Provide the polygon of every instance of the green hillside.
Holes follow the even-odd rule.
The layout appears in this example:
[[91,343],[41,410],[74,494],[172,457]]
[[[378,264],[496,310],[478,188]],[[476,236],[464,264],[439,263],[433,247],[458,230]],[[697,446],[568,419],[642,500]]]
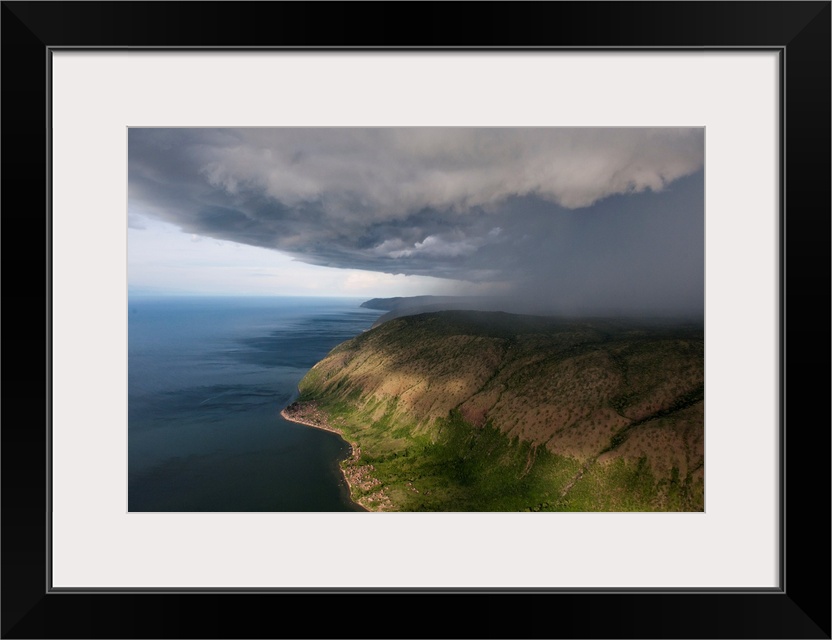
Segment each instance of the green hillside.
[[495,312],[448,311],[397,318],[338,346],[301,380],[299,401],[286,409],[285,416],[339,431],[353,444],[354,456],[342,464],[355,500],[370,510],[445,511],[695,511],[704,509],[704,336],[701,326],[602,321],[570,321]]

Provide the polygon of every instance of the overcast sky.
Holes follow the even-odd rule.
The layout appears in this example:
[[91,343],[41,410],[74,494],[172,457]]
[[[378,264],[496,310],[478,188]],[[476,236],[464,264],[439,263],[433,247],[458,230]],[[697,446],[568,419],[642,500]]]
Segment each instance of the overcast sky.
[[704,302],[704,129],[584,128],[347,128],[129,129],[129,276],[131,293],[396,296],[428,293],[500,294],[556,313],[702,313]]

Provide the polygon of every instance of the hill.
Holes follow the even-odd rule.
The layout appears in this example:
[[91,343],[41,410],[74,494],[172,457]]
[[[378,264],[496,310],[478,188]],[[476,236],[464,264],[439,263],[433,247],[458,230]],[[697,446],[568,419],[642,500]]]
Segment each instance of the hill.
[[695,511],[704,509],[704,333],[701,326],[601,320],[577,321],[480,311],[444,311],[396,318],[336,347],[302,379],[298,402],[287,408],[285,416],[339,431],[353,444],[354,456],[344,464],[354,500],[373,510],[487,511],[524,510],[628,511],[633,510]]

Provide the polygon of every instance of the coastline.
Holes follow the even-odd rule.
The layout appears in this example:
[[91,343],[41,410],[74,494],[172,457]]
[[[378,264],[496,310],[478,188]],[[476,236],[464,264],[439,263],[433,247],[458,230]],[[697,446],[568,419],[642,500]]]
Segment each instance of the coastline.
[[[346,440],[342,431],[327,425],[317,424],[310,421],[290,416],[287,412],[288,406],[280,411],[280,416],[288,421],[337,434]],[[352,446],[352,442],[348,444]]]
[[[342,438],[350,446],[350,454],[348,458],[338,465],[349,491],[350,500],[367,511],[386,511],[391,510],[392,504],[382,489],[367,493],[381,484],[371,473],[374,469],[373,465],[362,465],[358,464],[361,454],[360,445],[356,442],[348,440],[342,430],[329,424],[327,415],[313,402],[294,402],[280,411],[280,415],[287,421],[336,434]],[[364,495],[360,498],[354,498],[355,490],[360,490]]]

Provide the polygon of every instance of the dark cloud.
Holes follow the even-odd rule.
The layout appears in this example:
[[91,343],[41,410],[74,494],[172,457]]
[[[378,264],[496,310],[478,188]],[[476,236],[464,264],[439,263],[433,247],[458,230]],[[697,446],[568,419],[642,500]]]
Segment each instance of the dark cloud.
[[154,216],[175,224],[187,232],[281,251],[311,264],[495,283],[521,299],[558,311],[701,310],[704,296],[704,135],[702,129],[476,129],[413,128],[397,129],[130,129],[129,136],[130,215]]

